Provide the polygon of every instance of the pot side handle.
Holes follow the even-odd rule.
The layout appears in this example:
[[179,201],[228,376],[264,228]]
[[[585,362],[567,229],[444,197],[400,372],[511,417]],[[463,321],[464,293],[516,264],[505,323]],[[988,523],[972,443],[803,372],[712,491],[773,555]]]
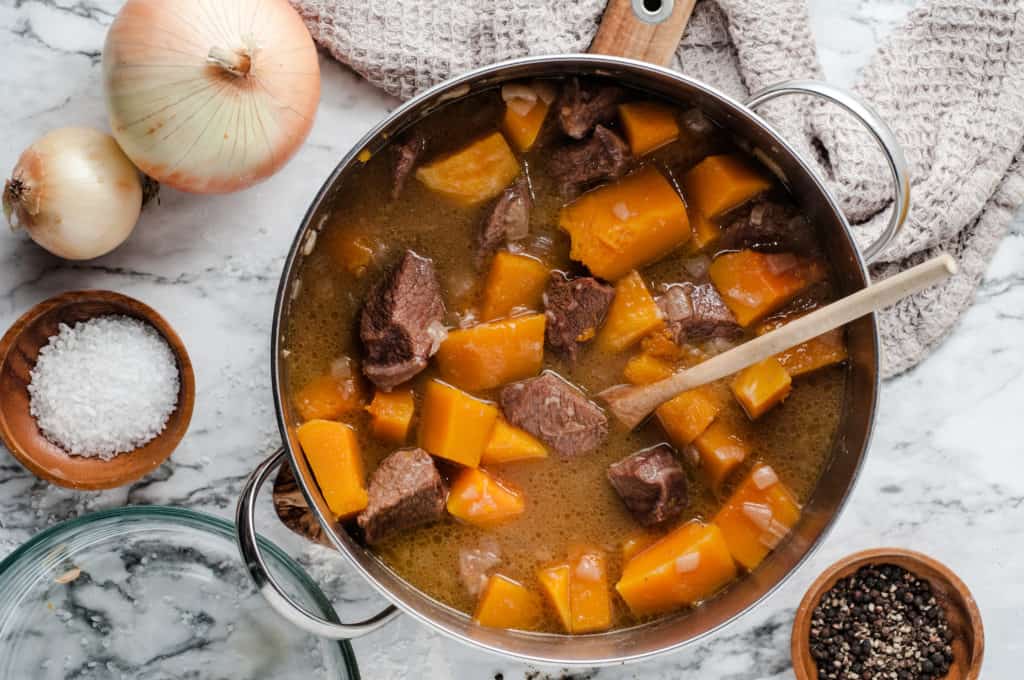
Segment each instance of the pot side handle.
[[588,52],[635,59],[661,66],[669,65],[678,46],[697,0],[609,0],[597,33]]
[[395,606],[391,605],[372,617],[357,623],[335,623],[312,613],[294,601],[276,581],[267,566],[258,546],[255,524],[255,502],[261,488],[273,472],[286,461],[285,448],[280,448],[259,465],[248,478],[241,492],[236,514],[236,529],[241,557],[258,590],[275,611],[291,623],[309,633],[331,639],[348,639],[362,636],[375,630],[390,622],[399,612]]
[[751,95],[745,102],[746,106],[753,108],[784,95],[807,95],[827,100],[841,107],[860,121],[876,141],[885,157],[892,175],[894,200],[889,222],[877,239],[863,250],[864,260],[868,263],[875,261],[892,243],[904,226],[910,206],[910,182],[907,164],[902,148],[891,129],[874,109],[864,100],[858,96],[823,82],[811,80],[792,80],[771,85]]

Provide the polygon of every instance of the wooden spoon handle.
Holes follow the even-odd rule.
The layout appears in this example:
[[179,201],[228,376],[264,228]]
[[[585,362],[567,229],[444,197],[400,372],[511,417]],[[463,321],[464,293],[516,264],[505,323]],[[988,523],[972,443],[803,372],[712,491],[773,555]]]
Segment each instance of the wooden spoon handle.
[[854,293],[686,370],[679,371],[664,380],[644,386],[617,386],[604,391],[599,396],[606,401],[613,414],[630,429],[637,425],[659,405],[683,392],[725,377],[869,313],[889,306],[901,299],[940,282],[957,271],[957,264],[949,254],[941,255]]
[[[697,0],[648,0],[640,5],[651,8],[651,21],[642,20],[634,9],[632,0],[609,0],[601,24],[589,52],[631,58],[663,66],[669,65],[684,32]],[[666,11],[670,3],[672,3],[671,11]]]

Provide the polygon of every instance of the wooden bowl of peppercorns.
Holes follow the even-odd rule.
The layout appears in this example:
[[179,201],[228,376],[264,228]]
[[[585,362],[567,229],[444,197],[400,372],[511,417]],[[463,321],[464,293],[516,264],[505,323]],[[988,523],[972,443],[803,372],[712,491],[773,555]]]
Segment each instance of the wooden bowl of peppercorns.
[[949,568],[925,555],[900,548],[881,548],[855,553],[830,566],[810,587],[797,609],[790,644],[796,680],[977,680],[983,660],[984,632],[978,607],[968,588]]

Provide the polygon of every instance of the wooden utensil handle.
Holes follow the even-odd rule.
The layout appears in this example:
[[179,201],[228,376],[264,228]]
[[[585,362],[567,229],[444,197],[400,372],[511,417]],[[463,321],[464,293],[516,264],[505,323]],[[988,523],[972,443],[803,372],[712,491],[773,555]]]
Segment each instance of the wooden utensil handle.
[[[663,66],[669,65],[681,39],[697,0],[609,0],[600,26],[589,52],[631,58]],[[651,20],[641,19],[638,12],[647,14]],[[634,1],[639,6],[634,10]]]

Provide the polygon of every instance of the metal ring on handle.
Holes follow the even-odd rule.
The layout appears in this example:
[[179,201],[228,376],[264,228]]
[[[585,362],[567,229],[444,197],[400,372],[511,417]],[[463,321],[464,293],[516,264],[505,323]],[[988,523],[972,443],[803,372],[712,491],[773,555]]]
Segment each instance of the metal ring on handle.
[[334,623],[312,613],[294,601],[278,584],[268,569],[258,546],[254,520],[255,505],[260,489],[270,476],[286,459],[285,448],[280,448],[257,467],[248,479],[242,489],[236,512],[236,528],[240,551],[243,561],[259,591],[275,611],[291,623],[312,634],[331,639],[349,639],[367,634],[390,622],[399,612],[393,604],[372,617],[357,623]]
[[745,105],[752,108],[784,95],[801,94],[820,97],[838,105],[857,118],[867,129],[878,143],[889,165],[894,185],[894,204],[888,225],[875,241],[863,250],[865,262],[871,263],[892,243],[902,229],[908,213],[910,204],[910,185],[908,169],[902,149],[893,132],[875,110],[865,101],[856,95],[822,82],[810,80],[793,80],[774,84],[755,93],[746,100]]

